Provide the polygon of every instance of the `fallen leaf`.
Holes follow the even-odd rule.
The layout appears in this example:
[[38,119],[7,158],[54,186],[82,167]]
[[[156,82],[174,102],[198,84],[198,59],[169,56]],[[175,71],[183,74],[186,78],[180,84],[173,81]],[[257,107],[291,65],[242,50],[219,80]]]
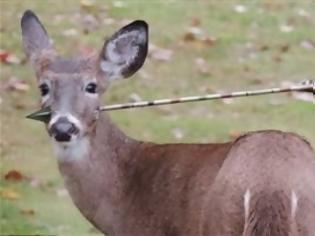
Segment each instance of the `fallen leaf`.
[[113,25],[115,23],[115,19],[111,18],[106,18],[103,20],[103,24],[106,25]]
[[[309,102],[313,102],[311,103],[315,104],[315,99],[313,94],[308,92],[292,92],[291,94],[293,98],[304,101]],[[283,81],[282,83],[281,81],[281,86],[284,87],[296,86],[297,84],[290,81]],[[301,84],[307,84],[311,82],[313,80],[304,80]]]
[[87,15],[83,15],[81,20],[81,24],[83,28],[83,33],[85,34],[89,34],[89,33],[94,31],[99,28],[100,24],[100,23],[96,17],[94,15],[90,14],[85,14]]
[[24,92],[28,91],[30,87],[29,86],[26,82],[15,77],[11,77],[4,85],[4,89],[8,91],[13,91]]
[[275,99],[271,99],[268,101],[268,105],[269,104],[273,106],[280,106],[285,104],[286,102],[286,101],[278,99],[277,99],[273,98]]
[[282,62],[282,57],[280,55],[277,55],[273,56],[273,59],[274,61],[279,63]]
[[81,45],[77,45],[79,46],[77,47],[80,53],[80,55],[89,56],[95,53],[96,53],[95,48],[93,48],[89,46],[84,44],[79,44]]
[[169,49],[161,48],[153,44],[150,44],[149,47],[149,55],[154,59],[160,61],[165,61],[163,62],[169,61],[171,60],[173,53],[173,51]]
[[304,17],[309,17],[310,15],[310,13],[306,11],[307,10],[300,8],[302,9],[298,9],[297,12],[298,15]]
[[139,71],[138,74],[141,78],[146,79],[147,79],[151,78],[150,74],[146,71],[143,69]]
[[129,95],[129,98],[130,102],[138,102],[143,100],[141,98],[137,93],[133,93]]
[[117,8],[122,8],[126,7],[126,2],[120,1],[114,1],[113,4],[114,7]]
[[200,28],[196,26],[192,26],[194,27],[189,27],[186,31],[186,33],[184,35],[184,41],[191,42],[191,41],[195,41],[201,38],[204,34],[203,30]]
[[61,33],[65,36],[68,37],[73,36],[77,36],[78,35],[78,31],[76,29],[72,28],[65,30]]
[[0,61],[2,62],[6,62],[8,55],[9,57],[9,52],[6,51],[2,49],[0,49]]
[[242,134],[242,132],[234,130],[230,130],[232,131],[229,131],[228,135],[230,138],[235,139],[241,136]]
[[280,47],[280,51],[283,53],[288,52],[290,48],[290,45],[286,44],[285,45],[281,45]]
[[30,183],[30,186],[35,188],[39,187],[43,185],[41,181],[38,179],[35,178],[31,179],[29,183]]
[[292,94],[293,98],[298,99],[296,100],[301,100],[306,102],[310,102],[314,104],[315,104],[315,99],[313,94],[312,93],[300,92],[293,92]]
[[182,139],[184,137],[184,133],[182,129],[178,128],[173,128],[175,129],[171,129],[173,130],[171,131],[174,137],[174,138],[178,139]]
[[209,64],[205,61],[205,59],[198,57],[200,58],[196,58],[195,61],[195,62],[198,72],[202,74],[203,75],[209,75],[210,73],[210,68]]
[[35,215],[35,211],[32,209],[23,209],[19,212],[23,215],[28,216],[34,216]]
[[58,197],[64,197],[69,196],[69,194],[67,190],[68,189],[62,188],[61,189],[57,189],[56,192]]
[[222,103],[223,103],[227,105],[229,105],[233,103],[234,101],[234,99],[232,98],[224,98],[223,100],[222,98]]
[[13,169],[13,170],[8,171],[5,175],[4,177],[5,179],[6,180],[21,181],[24,177],[20,171],[16,170]]
[[301,47],[305,49],[315,49],[315,42],[313,40],[309,39],[304,39],[306,40],[301,41],[300,46]]
[[195,43],[197,47],[198,46],[204,47],[205,46],[212,46],[217,40],[217,38],[213,36],[209,35],[206,35],[203,30],[199,27],[195,26],[191,26],[193,27],[189,27],[184,34],[183,38],[184,42],[189,43]]
[[206,46],[213,46],[216,42],[217,40],[218,39],[213,36],[206,36],[200,39],[202,43],[203,42]]
[[6,199],[13,200],[17,200],[21,198],[21,195],[16,191],[10,188],[1,188],[0,191],[0,196]]
[[295,28],[291,25],[286,24],[282,24],[281,26],[280,24],[280,31],[285,33],[289,33],[293,31],[294,29]]
[[260,51],[266,51],[270,49],[271,48],[267,45],[261,45],[259,48]]
[[98,10],[97,5],[96,5],[94,0],[82,0],[80,1],[80,5],[81,11],[82,11],[86,13],[92,13],[92,14],[97,12]]
[[21,62],[21,60],[15,55],[5,50],[1,49],[0,50],[0,60],[2,63],[11,64],[20,64]]
[[201,20],[199,18],[195,17],[194,16],[191,20],[191,26],[196,27],[196,26],[200,26],[201,24]]
[[238,4],[240,5],[235,5],[234,7],[234,11],[238,13],[244,13],[248,11],[248,10],[247,6],[243,5]]

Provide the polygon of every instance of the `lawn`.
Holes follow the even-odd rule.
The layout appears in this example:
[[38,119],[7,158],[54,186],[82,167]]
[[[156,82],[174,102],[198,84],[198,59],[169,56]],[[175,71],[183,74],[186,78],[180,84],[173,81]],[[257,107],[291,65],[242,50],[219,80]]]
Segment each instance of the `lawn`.
[[[1,169],[0,192],[1,210],[0,235],[32,234],[53,235],[95,235],[99,234],[80,214],[68,196],[57,168],[56,160],[52,153],[49,140],[42,124],[26,119],[24,116],[38,108],[39,94],[34,73],[27,63],[21,46],[20,25],[20,17],[26,9],[31,9],[37,13],[52,38],[57,49],[63,55],[68,57],[101,49],[105,37],[110,35],[121,26],[135,19],[143,19],[149,23],[151,48],[149,57],[141,71],[131,78],[114,83],[104,97],[104,104],[202,94],[214,92],[273,87],[315,78],[315,4],[308,0],[300,1],[278,1],[266,0],[262,1],[162,0],[99,1],[85,0],[80,1],[68,0],[31,1],[4,0],[0,2],[1,20],[1,72],[0,77],[1,105]],[[109,112],[112,118],[124,132],[135,138],[163,143],[168,142],[217,142],[229,140],[242,133],[250,130],[275,129],[295,132],[303,136],[315,147],[315,107],[311,100],[305,101],[291,94],[281,94],[221,101],[204,102]]]

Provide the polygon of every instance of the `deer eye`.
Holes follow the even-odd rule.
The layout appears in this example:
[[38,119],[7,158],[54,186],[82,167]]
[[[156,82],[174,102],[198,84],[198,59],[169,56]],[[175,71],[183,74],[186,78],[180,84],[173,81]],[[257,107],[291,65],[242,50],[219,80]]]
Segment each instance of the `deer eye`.
[[85,91],[89,93],[96,93],[97,91],[97,87],[96,83],[92,82],[90,84],[89,82],[86,86]]
[[39,87],[41,94],[41,96],[44,96],[48,94],[49,92],[49,86],[45,83],[44,83],[39,86]]

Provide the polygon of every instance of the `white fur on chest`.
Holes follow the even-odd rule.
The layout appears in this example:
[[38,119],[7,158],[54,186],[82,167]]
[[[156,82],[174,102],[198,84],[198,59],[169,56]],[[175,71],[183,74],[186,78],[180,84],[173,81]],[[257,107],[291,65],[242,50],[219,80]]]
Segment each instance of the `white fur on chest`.
[[59,161],[63,161],[67,162],[81,160],[87,157],[90,150],[90,144],[88,138],[81,138],[73,141],[69,143],[61,143],[57,142],[54,140],[52,140],[54,152],[57,157]]

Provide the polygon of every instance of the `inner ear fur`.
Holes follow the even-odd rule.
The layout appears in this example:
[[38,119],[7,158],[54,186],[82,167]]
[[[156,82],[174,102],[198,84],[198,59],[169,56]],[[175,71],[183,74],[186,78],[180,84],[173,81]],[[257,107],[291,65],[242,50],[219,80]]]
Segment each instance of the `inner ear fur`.
[[146,58],[148,50],[148,26],[145,21],[137,20],[125,26],[118,31],[106,41],[101,52],[100,59],[100,67],[103,72],[107,77],[111,80],[118,78],[125,78],[129,77],[142,67]]

